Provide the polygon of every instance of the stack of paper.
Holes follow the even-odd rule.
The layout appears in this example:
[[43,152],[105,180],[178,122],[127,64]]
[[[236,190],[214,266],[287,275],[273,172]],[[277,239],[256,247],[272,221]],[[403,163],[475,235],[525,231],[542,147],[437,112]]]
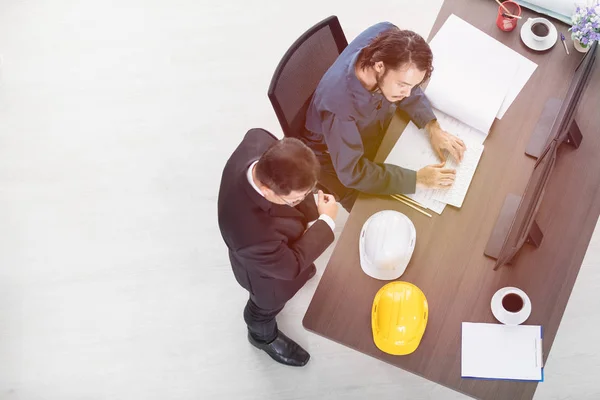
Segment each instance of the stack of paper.
[[497,324],[476,323],[462,322],[462,348],[461,377],[466,378],[477,378],[522,380],[543,381],[542,327],[521,325],[512,326]]
[[[483,151],[483,143],[495,118],[502,118],[505,113],[536,68],[536,64],[456,16],[451,15],[430,43],[434,58],[434,72],[425,92],[443,129],[463,140],[467,148],[463,162],[459,165],[451,158],[445,167],[457,169],[457,178],[452,188],[442,190],[424,189],[419,188],[415,194],[408,196],[438,214],[442,212],[446,204],[461,207],[476,168]],[[385,162],[416,170],[440,162],[431,147],[427,133],[410,122]]]

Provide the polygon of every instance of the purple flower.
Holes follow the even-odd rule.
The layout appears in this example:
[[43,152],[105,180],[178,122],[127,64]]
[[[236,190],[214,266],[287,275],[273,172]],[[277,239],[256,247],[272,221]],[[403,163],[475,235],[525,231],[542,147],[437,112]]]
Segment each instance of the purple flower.
[[570,29],[574,37],[580,40],[582,44],[587,45],[597,40],[600,41],[600,21],[598,20],[600,16],[600,0],[595,0],[593,7],[582,7],[578,6],[572,18],[573,23]]

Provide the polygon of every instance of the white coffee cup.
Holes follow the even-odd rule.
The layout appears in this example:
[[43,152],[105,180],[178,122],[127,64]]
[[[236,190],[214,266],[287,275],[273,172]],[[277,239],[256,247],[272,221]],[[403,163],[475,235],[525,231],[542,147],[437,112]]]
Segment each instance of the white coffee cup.
[[497,291],[492,298],[491,303],[491,309],[494,316],[499,322],[508,325],[518,325],[527,320],[531,313],[532,309],[531,301],[524,291],[515,287],[504,287]]
[[533,39],[540,42],[545,40],[550,34],[551,30],[553,26],[551,22],[544,18],[531,18],[530,21],[529,28],[531,35]]

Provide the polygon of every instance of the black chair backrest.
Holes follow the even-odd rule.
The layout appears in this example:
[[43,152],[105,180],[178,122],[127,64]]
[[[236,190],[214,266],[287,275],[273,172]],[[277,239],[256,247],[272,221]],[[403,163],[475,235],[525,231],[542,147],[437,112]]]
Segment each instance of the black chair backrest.
[[327,70],[347,46],[347,40],[343,32],[337,16],[330,16],[312,27],[296,40],[285,54],[274,72],[268,91],[269,98],[286,137],[297,137],[303,133],[307,110],[316,87]]

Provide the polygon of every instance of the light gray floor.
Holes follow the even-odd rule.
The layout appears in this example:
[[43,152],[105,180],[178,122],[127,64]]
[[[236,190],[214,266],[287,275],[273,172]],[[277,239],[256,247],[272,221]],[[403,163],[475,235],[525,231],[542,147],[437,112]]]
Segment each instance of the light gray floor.
[[[249,127],[262,127],[282,136],[265,94],[271,74],[287,47],[308,27],[330,14],[338,14],[349,39],[371,24],[386,19],[427,36],[442,1],[381,0],[377,3],[309,0],[289,5],[283,1],[86,1],[35,1],[0,0],[0,349],[0,399],[20,400],[285,399],[461,399],[466,397],[304,331],[300,323],[319,278],[313,280],[289,303],[279,319],[280,328],[311,351],[312,361],[300,370],[279,366],[247,343],[241,313],[247,295],[234,281],[216,223],[216,198],[222,165]],[[600,399],[599,291],[600,235],[595,234],[547,365],[546,382],[540,385],[535,399]],[[320,276],[333,247],[317,261]],[[338,219],[338,235],[347,216],[342,211]]]

